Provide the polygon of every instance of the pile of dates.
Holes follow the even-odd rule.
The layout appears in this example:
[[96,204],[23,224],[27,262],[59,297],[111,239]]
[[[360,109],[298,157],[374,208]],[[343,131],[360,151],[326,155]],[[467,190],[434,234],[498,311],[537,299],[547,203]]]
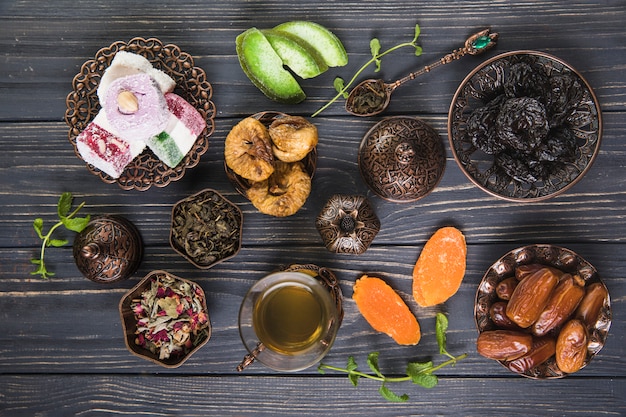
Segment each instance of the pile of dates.
[[574,373],[586,364],[588,354],[589,332],[597,322],[608,295],[606,288],[600,281],[588,284],[580,276],[567,273],[555,268],[538,264],[517,266],[514,276],[501,280],[496,287],[497,300],[490,306],[489,316],[496,329],[483,331],[477,339],[477,351],[481,356],[500,361],[512,371],[523,374],[553,358],[559,370],[563,373]]
[[523,183],[534,183],[538,181],[545,181],[565,163],[576,161],[577,140],[571,121],[574,113],[582,102],[584,89],[578,77],[568,72],[548,74],[540,63],[529,56],[521,61],[510,64],[506,69],[503,81],[494,86],[484,106],[476,108],[467,119],[467,133],[473,145],[487,154],[493,155],[495,165],[503,172],[516,181]]

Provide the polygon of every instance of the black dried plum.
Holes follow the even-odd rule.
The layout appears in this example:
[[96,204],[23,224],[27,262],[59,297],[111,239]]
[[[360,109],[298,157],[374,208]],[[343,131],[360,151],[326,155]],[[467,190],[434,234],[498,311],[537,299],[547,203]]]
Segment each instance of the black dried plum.
[[508,97],[513,98],[530,97],[542,101],[546,98],[550,89],[550,85],[549,78],[541,71],[536,69],[528,63],[520,62],[510,66],[509,73],[504,82],[504,87],[505,93]]
[[500,109],[501,104],[506,100],[506,96],[501,95],[492,100],[484,106],[474,110],[468,119],[467,124],[467,129],[468,135],[473,145],[480,149],[487,154],[495,154],[506,149],[504,144],[499,140],[496,129],[496,122]]
[[546,101],[546,108],[549,118],[550,127],[556,127],[565,123],[570,115],[574,112],[581,102],[583,88],[578,79],[570,74],[553,75],[550,79],[550,89]]
[[495,164],[499,167],[509,176],[518,182],[529,183],[534,183],[543,179],[547,173],[547,169],[546,165],[536,160],[528,160],[523,156],[515,153],[511,154],[503,152],[495,156]]
[[502,106],[496,121],[496,128],[498,136],[506,146],[521,152],[530,153],[541,144],[546,137],[548,132],[548,125],[545,107],[538,101],[529,97],[507,99]]
[[569,162],[575,160],[577,145],[576,138],[571,129],[562,126],[551,130],[550,130],[546,139],[535,151],[535,155],[539,161],[556,161]]

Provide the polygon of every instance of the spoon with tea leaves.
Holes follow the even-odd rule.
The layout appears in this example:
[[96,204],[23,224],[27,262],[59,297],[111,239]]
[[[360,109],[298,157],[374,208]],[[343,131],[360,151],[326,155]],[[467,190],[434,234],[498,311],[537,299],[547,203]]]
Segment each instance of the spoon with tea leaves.
[[498,33],[490,33],[489,28],[476,33],[466,39],[464,47],[455,50],[433,63],[425,66],[419,70],[411,73],[404,77],[392,83],[386,83],[380,79],[368,79],[363,81],[352,90],[346,100],[345,107],[346,111],[354,115],[363,117],[376,115],[381,113],[388,107],[393,91],[402,84],[430,71],[435,68],[452,62],[466,55],[477,55],[495,46],[498,37]]

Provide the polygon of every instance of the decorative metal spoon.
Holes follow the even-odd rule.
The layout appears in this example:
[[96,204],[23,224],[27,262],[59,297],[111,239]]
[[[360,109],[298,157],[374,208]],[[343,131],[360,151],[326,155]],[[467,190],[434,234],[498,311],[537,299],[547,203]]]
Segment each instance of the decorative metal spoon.
[[386,83],[380,79],[369,79],[365,80],[356,86],[351,92],[346,100],[345,106],[346,111],[354,115],[363,117],[377,115],[384,111],[388,106],[390,102],[392,92],[398,87],[408,81],[414,79],[418,76],[428,72],[437,67],[449,63],[462,57],[468,54],[473,55],[477,55],[495,46],[498,37],[498,33],[490,33],[490,29],[486,29],[475,34],[466,39],[464,47],[453,51],[432,64],[425,66],[419,70],[408,75],[392,83]]

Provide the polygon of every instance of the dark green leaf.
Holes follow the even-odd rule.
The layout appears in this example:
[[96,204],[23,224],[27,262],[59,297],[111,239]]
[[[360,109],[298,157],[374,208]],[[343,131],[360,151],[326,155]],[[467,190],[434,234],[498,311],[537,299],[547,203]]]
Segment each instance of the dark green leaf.
[[59,247],[61,247],[67,244],[68,242],[68,240],[64,239],[50,239],[48,242],[48,246]]
[[41,218],[36,218],[33,223],[33,226],[39,237],[43,239],[43,231],[42,233],[43,227],[43,219]]
[[353,386],[357,387],[360,378],[359,375],[353,373],[349,373],[348,375],[349,379]]
[[349,356],[346,368],[347,370],[352,371],[356,370],[358,367],[358,366],[353,356]]
[[391,402],[404,402],[408,401],[409,397],[407,394],[399,395],[390,390],[387,386],[383,384],[379,389],[379,392],[382,397]]
[[383,377],[382,373],[380,371],[378,362],[379,352],[373,352],[368,355],[367,361],[368,365],[373,372],[379,377]]
[[57,209],[58,214],[59,218],[66,217],[70,211],[72,205],[73,195],[69,192],[65,192],[61,194],[58,202]]
[[62,221],[63,225],[69,230],[79,233],[83,231],[89,222],[90,220],[90,215],[85,217],[71,218],[63,218]]
[[407,375],[411,377],[412,379],[423,373],[428,370],[432,369],[433,365],[432,360],[431,361],[421,363],[417,362],[412,362],[408,363],[406,370]]
[[379,72],[381,68],[381,59],[377,57],[380,52],[381,46],[380,42],[377,38],[373,38],[370,42],[370,48],[373,59],[374,58],[376,67],[375,68],[375,72]]
[[436,314],[436,337],[439,348],[440,354],[446,354],[447,352],[446,344],[447,344],[446,336],[446,332],[448,328],[448,319],[444,314],[440,312]]
[[418,375],[414,378],[412,378],[413,383],[421,386],[425,388],[431,388],[435,387],[438,383],[438,379],[436,375],[429,373],[425,373],[423,374]]

